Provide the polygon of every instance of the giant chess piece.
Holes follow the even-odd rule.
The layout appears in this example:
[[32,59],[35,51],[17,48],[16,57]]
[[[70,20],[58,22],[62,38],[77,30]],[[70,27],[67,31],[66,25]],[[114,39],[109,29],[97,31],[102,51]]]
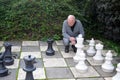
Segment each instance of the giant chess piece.
[[102,65],[102,70],[105,72],[113,72],[114,68],[114,67],[111,61],[112,61],[113,57],[112,59],[112,54],[110,50],[106,53],[105,61]]
[[36,71],[36,67],[33,66],[35,65],[33,65],[35,61],[35,57],[30,55],[26,56],[24,58],[25,65],[25,69],[24,67],[23,70],[26,71],[26,76],[25,80],[34,80],[33,73],[32,73],[35,69]]
[[88,68],[88,67],[85,63],[86,57],[84,52],[83,51],[79,54],[81,54],[80,57],[79,63],[74,67],[80,72],[83,72],[81,73],[87,72]]
[[95,47],[95,42],[93,38],[92,38],[89,43],[89,49],[87,50],[87,54],[90,56],[94,56],[96,51],[95,52],[94,45]]
[[5,66],[4,61],[4,53],[1,53],[0,56],[0,77],[3,77],[8,75],[8,70]]
[[120,62],[117,66],[116,71],[117,71],[116,75],[112,77],[112,80],[120,80]]
[[12,45],[9,43],[5,43],[3,44],[5,48],[4,57],[5,65],[10,65],[14,64],[14,60],[12,56],[11,47]]
[[53,39],[48,39],[47,41],[48,45],[47,52],[46,50],[46,55],[50,56],[54,55],[55,51],[53,50],[52,43],[54,42]]
[[81,33],[77,38],[77,44],[75,44],[75,46],[77,49],[76,55],[73,57],[74,61],[77,62],[81,59],[80,58],[79,55],[80,57],[82,50],[83,52],[82,48],[85,46],[83,45],[84,37],[83,39]]
[[93,58],[94,62],[101,63],[102,63],[104,58],[103,57],[102,55],[103,45],[99,43],[95,45],[95,47],[97,50],[96,54]]

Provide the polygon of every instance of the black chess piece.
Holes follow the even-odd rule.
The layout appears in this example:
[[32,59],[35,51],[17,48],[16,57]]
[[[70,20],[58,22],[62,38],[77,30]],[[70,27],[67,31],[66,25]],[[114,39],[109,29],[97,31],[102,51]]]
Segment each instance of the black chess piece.
[[30,55],[26,56],[24,58],[25,65],[25,69],[24,67],[23,70],[26,71],[26,76],[25,80],[34,80],[33,73],[32,73],[35,69],[36,71],[36,69],[33,64],[34,64],[35,60],[35,57]]
[[6,65],[10,65],[14,64],[14,60],[12,56],[11,47],[12,45],[9,43],[5,43],[3,44],[5,48],[4,57],[5,66]]
[[4,53],[1,53],[0,56],[0,77],[3,77],[8,75],[8,70],[5,66],[4,61]]
[[46,55],[51,56],[55,54],[55,50],[54,52],[52,45],[54,41],[52,40],[54,39],[49,39],[47,40],[48,46],[48,47],[46,51]]

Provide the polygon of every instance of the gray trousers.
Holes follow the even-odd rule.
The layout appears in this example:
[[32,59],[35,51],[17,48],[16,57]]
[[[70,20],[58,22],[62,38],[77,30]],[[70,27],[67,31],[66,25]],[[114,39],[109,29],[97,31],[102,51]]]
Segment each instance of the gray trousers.
[[63,38],[63,42],[64,46],[69,46],[70,44],[70,40],[67,38]]

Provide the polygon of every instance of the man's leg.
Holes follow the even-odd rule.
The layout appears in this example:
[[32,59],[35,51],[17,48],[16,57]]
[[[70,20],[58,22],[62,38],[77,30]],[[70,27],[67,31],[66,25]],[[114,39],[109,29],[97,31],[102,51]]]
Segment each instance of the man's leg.
[[77,48],[74,46],[76,45],[72,45],[73,50],[76,54]]
[[[75,45],[72,45],[73,51],[76,53],[77,50],[77,48],[75,47]],[[78,42],[75,39],[76,43]],[[76,38],[75,38],[76,39]]]
[[70,43],[69,39],[65,38],[63,38],[63,42],[65,46],[65,53],[68,53],[69,51],[69,43]]

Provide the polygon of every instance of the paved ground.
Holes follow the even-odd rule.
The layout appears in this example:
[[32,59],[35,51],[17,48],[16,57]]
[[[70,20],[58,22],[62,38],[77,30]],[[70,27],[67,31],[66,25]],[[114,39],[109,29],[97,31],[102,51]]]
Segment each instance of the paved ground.
[[[6,67],[9,68],[9,75],[5,77],[0,77],[0,80],[24,80],[25,78],[25,73],[22,68],[25,66],[23,59],[23,57],[28,55],[30,54],[36,57],[36,62],[38,62],[34,64],[36,68],[37,69],[33,72],[34,78],[34,79],[39,80],[111,80],[111,77],[115,75],[116,73],[116,71],[115,71],[111,73],[107,73],[102,71],[101,68],[101,64],[95,63],[92,58],[87,56],[86,64],[89,66],[88,70],[89,71],[85,73],[81,73],[75,69],[76,62],[74,62],[73,57],[75,54],[70,47],[70,53],[64,53],[64,47],[62,42],[61,40],[59,41],[55,41],[53,44],[53,48],[55,51],[55,55],[53,56],[47,56],[45,52],[47,48],[47,44],[46,42],[38,41],[9,41],[12,45],[13,43],[12,49],[13,55],[15,58],[15,60],[14,65]],[[117,65],[119,61],[120,63],[120,58],[115,57],[116,55],[116,54],[113,50],[114,57],[113,64]],[[0,41],[0,52],[4,52],[3,41]],[[90,41],[87,41],[83,44],[85,44],[84,50],[86,51],[88,48],[88,43],[86,43]],[[107,51],[107,50],[104,49],[103,53],[103,57]],[[96,40],[96,43],[98,43],[101,41]]]

